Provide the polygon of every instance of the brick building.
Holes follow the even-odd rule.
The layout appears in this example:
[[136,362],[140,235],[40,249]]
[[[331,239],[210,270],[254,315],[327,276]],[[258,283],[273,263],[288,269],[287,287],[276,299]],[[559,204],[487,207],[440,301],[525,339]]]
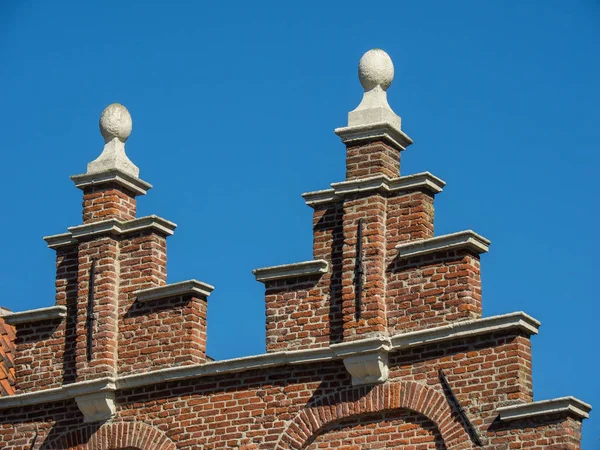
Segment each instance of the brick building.
[[400,154],[413,142],[401,129],[401,121],[387,103],[386,92],[393,78],[393,64],[385,52],[371,49],[359,62],[359,77],[365,91],[361,104],[348,115],[348,126],[334,130],[346,147],[346,179],[326,189],[302,195],[313,211],[313,260],[254,270],[255,278],[266,286],[266,354],[215,362],[206,356],[206,313],[213,286],[196,280],[166,284],[166,238],[176,230],[173,223],[156,216],[136,218],[136,198],[151,189],[125,154],[125,143],[131,131],[131,117],[122,105],[112,104],[103,111],[99,124],[106,144],[101,155],[87,166],[87,173],[71,177],[83,194],[83,223],[44,239],[56,253],[56,305],[22,312],[0,311],[0,448],[5,449],[310,449],[574,449],[580,448],[581,423],[592,407],[572,397],[533,402],[530,337],[538,332],[539,322],[522,312],[482,318],[480,255],[488,251],[490,241],[470,230],[434,236],[434,198],[446,184],[430,172],[400,176]]

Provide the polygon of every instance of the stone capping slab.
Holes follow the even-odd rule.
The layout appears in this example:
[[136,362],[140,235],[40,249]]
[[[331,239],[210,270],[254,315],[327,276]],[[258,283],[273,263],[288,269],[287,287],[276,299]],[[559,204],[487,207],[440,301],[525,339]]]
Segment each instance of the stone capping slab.
[[71,399],[81,395],[85,395],[95,393],[116,391],[115,378],[101,378],[99,379],[80,382],[64,385],[60,387],[47,389],[39,391],[12,395],[4,397],[0,397],[0,409],[4,409],[27,406]]
[[390,178],[384,175],[380,175],[354,180],[332,183],[332,189],[309,192],[301,194],[309,206],[314,206],[342,199],[344,196],[360,192],[377,191],[388,192],[392,193],[412,190],[417,189],[424,189],[434,194],[442,192],[445,182],[429,172],[424,172],[395,178]]
[[103,221],[71,227],[67,228],[70,232],[43,237],[49,247],[55,249],[63,246],[76,244],[79,239],[108,234],[122,235],[152,229],[163,233],[168,236],[172,235],[177,225],[172,222],[155,215],[152,215],[127,221],[121,221],[117,219],[110,219]]
[[3,315],[2,317],[7,324],[12,325],[18,325],[26,323],[39,322],[39,321],[61,319],[65,317],[67,313],[67,308],[64,306],[53,306],[51,307],[47,307],[17,312],[11,312]]
[[257,281],[265,283],[272,281],[292,278],[297,277],[305,277],[327,273],[329,269],[329,263],[324,260],[311,260],[313,261],[308,261],[284,265],[273,266],[256,269],[252,271]]
[[112,182],[132,191],[135,195],[145,195],[152,185],[144,181],[139,178],[117,169],[111,169],[102,172],[74,175],[70,177],[74,182],[76,187],[82,190],[90,186]]
[[400,151],[404,150],[413,143],[412,139],[396,126],[388,122],[378,122],[376,123],[338,128],[334,130],[335,134],[339,136],[344,144],[349,145],[359,145],[365,141],[382,140],[386,141],[393,146],[396,150]]
[[169,284],[163,286],[150,288],[134,292],[138,302],[144,303],[156,300],[170,298],[183,295],[194,294],[203,297],[208,297],[214,289],[212,285],[193,279],[190,280]]
[[0,398],[0,410],[8,408],[57,401],[95,392],[93,383],[98,383],[98,389],[110,390],[112,385],[106,383],[113,382],[117,390],[141,387],[158,383],[240,372],[251,370],[263,370],[279,366],[308,364],[318,362],[343,359],[360,355],[385,353],[435,342],[448,342],[466,337],[483,335],[505,330],[518,329],[530,334],[536,334],[540,323],[522,311],[498,316],[461,322],[441,327],[400,334],[390,337],[381,336],[338,344],[323,348],[276,352],[187,366],[167,368],[141,374],[134,374],[112,379],[97,380],[92,382],[76,383],[32,393],[18,394]]
[[362,339],[354,341],[344,342],[336,344],[332,344],[330,347],[337,358],[341,358],[358,354],[374,353],[384,351],[388,352],[392,350],[390,338],[382,335],[378,335],[366,339]]
[[390,337],[392,349],[402,349],[465,338],[513,329],[519,329],[529,335],[533,335],[538,333],[541,323],[524,312],[520,311],[507,314],[478,319],[456,322],[451,324],[433,328],[420,330],[400,334]]
[[459,249],[467,249],[479,254],[486,253],[489,249],[491,242],[487,239],[471,230],[466,230],[458,232],[427,239],[417,240],[398,244],[396,248],[398,251],[398,256],[403,259],[420,256],[432,253],[440,252]]
[[570,414],[575,416],[580,419],[588,419],[592,406],[572,396],[568,396],[554,399],[539,401],[521,404],[517,404],[498,408],[496,410],[499,414],[500,421],[507,421],[539,417],[554,414]]

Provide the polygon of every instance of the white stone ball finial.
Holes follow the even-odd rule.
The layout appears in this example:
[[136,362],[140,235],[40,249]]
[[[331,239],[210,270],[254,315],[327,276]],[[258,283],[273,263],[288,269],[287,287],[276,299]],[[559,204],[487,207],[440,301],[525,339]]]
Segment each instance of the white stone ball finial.
[[369,91],[379,86],[382,90],[386,91],[392,83],[394,75],[394,67],[391,59],[387,53],[380,49],[373,49],[366,52],[359,61],[358,70],[359,79],[365,91]]
[[118,103],[114,103],[109,105],[102,111],[99,122],[100,130],[106,142],[108,142],[117,137],[123,144],[128,138],[132,129],[132,119],[130,114],[126,107]]
[[102,111],[99,122],[100,130],[105,142],[104,148],[100,156],[87,165],[87,174],[101,173],[113,170],[118,170],[131,176],[135,177],[139,177],[139,169],[127,156],[125,152],[125,143],[130,135],[132,128],[132,119],[128,110],[122,104],[114,103],[109,105]]
[[358,67],[358,73],[361,84],[364,89],[363,97],[359,106],[348,114],[348,127],[358,127],[369,126],[376,124],[386,123],[400,130],[401,126],[401,118],[397,116],[388,104],[386,91],[392,83],[394,75],[394,67],[391,59],[387,53],[380,49],[373,49],[368,51],[361,57]]

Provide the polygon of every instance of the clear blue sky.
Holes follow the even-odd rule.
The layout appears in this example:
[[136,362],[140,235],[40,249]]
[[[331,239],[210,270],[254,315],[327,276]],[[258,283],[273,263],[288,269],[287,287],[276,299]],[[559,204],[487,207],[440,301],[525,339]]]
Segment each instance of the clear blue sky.
[[[344,178],[344,148],[332,129],[346,124],[347,113],[359,103],[362,91],[356,76],[356,65],[364,51],[377,46],[387,50],[396,65],[396,77],[389,91],[390,104],[403,119],[403,128],[416,142],[403,155],[403,175],[428,170],[449,183],[436,200],[436,234],[471,228],[492,240],[491,252],[482,257],[485,316],[523,310],[542,321],[541,334],[533,338],[535,399],[574,395],[600,408],[598,347],[600,340],[598,175],[600,154],[600,5],[596,0],[474,1],[307,2],[152,2],[148,1],[58,2],[3,1],[0,6],[0,112],[2,159],[0,231],[5,238],[0,264],[0,305],[19,310],[53,305],[54,255],[41,238],[81,223],[81,195],[68,176],[81,173],[103,148],[97,124],[100,111],[111,102],[125,103],[133,117],[133,132],[127,144],[128,154],[154,188],[138,201],[140,215],[157,214],[180,225],[169,241],[169,282],[195,278],[217,286],[209,302],[209,353],[219,359],[264,352],[264,289],[251,275],[252,268],[311,259],[311,209],[304,204],[300,193],[324,188]],[[600,448],[600,410],[584,426],[584,450]]]

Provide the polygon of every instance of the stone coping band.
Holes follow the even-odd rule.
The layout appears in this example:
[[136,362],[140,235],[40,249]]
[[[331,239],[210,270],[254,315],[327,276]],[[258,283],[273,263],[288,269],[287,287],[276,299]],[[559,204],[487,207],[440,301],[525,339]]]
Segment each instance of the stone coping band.
[[203,297],[208,297],[215,288],[211,285],[194,279],[166,285],[137,291],[134,294],[139,302],[143,303],[155,300],[170,298],[178,296],[193,294]]
[[312,261],[308,261],[284,265],[272,266],[253,270],[256,280],[264,283],[272,281],[300,277],[305,277],[327,273],[329,269],[329,265],[327,261],[323,260],[314,260]]
[[461,249],[467,249],[478,254],[486,253],[489,249],[491,242],[487,239],[471,230],[467,230],[427,239],[417,240],[398,244],[396,248],[398,251],[398,256],[403,259],[422,256],[433,253]]
[[572,396],[568,396],[554,399],[513,405],[497,408],[499,415],[501,421],[507,421],[533,418],[545,415],[556,414],[571,414],[581,419],[589,418],[589,414],[592,408],[592,406]]
[[342,200],[344,196],[361,192],[378,191],[396,193],[418,189],[423,189],[435,194],[442,192],[445,182],[429,172],[424,172],[395,178],[390,178],[385,175],[381,175],[353,180],[340,182],[331,184],[332,189],[309,192],[302,194],[307,204],[312,207],[328,203],[335,201]]
[[31,392],[3,397],[0,397],[0,409],[4,409],[16,407],[20,407],[57,401],[62,401],[74,398],[81,395],[104,392],[112,392],[116,391],[115,378],[103,378],[64,385],[60,387],[47,389],[42,391]]
[[12,312],[2,315],[2,318],[10,325],[18,325],[28,323],[38,322],[46,320],[53,320],[65,318],[68,309],[64,306],[51,306],[53,307],[48,307],[18,312]]
[[168,236],[172,235],[177,225],[172,222],[154,215],[153,215],[126,221],[121,221],[117,219],[111,219],[67,228],[70,232],[43,237],[50,248],[56,249],[65,246],[76,244],[79,239],[93,237],[99,235],[105,235],[109,234],[122,235],[143,231],[151,229],[158,231]]
[[107,389],[114,384],[116,389],[130,389],[165,382],[253,370],[259,370],[288,365],[298,365],[346,358],[358,355],[401,350],[410,347],[432,343],[447,342],[457,339],[511,330],[519,330],[527,334],[537,334],[540,323],[522,311],[513,313],[461,322],[439,327],[401,334],[390,337],[381,336],[338,344],[323,348],[276,352],[219,361],[212,361],[197,365],[167,368],[145,373],[72,384],[36,392],[14,395],[0,398],[0,409],[57,401],[95,392],[91,387],[98,383],[99,389]]
[[75,175],[70,177],[74,182],[76,187],[83,190],[87,187],[107,183],[114,183],[128,189],[137,195],[145,195],[152,185],[144,181],[139,178],[118,169],[112,169],[100,172]]
[[396,150],[400,151],[404,150],[413,143],[412,139],[396,126],[388,122],[379,122],[370,124],[342,127],[334,130],[335,134],[339,136],[344,144],[348,146],[359,145],[373,141],[382,140],[393,146]]

